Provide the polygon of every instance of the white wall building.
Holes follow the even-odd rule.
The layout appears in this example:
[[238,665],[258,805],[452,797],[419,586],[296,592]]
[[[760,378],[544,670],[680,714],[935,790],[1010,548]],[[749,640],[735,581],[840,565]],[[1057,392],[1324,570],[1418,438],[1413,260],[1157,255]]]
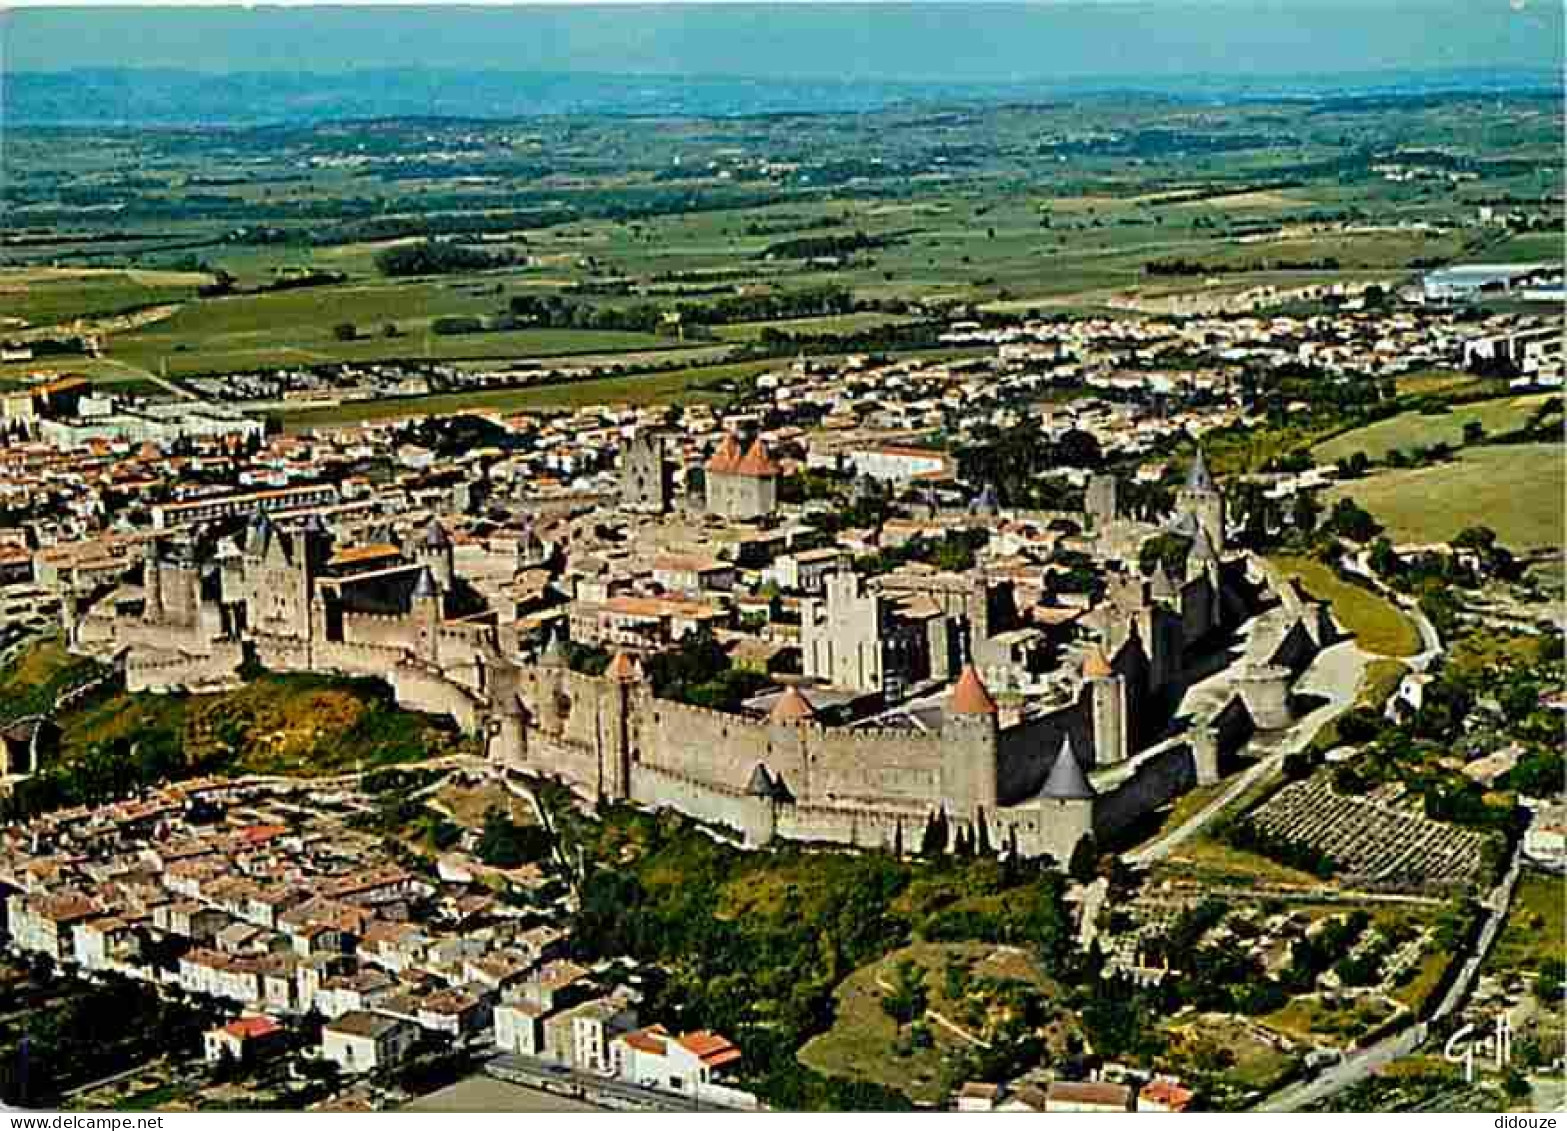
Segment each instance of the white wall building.
[[364,1073],[395,1065],[405,1059],[417,1040],[418,1027],[408,1022],[382,1014],[355,1010],[328,1023],[322,1029],[321,1055],[336,1064],[346,1073]]

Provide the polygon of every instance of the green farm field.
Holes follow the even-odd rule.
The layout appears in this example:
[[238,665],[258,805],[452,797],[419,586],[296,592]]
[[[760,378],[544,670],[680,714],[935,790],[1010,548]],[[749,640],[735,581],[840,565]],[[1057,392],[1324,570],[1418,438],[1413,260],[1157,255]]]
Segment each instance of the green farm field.
[[778,362],[764,361],[689,368],[660,373],[567,382],[516,389],[457,393],[362,402],[283,413],[284,428],[295,432],[357,423],[463,411],[510,412],[569,409],[598,404],[675,404],[693,402],[719,402],[725,398],[719,387],[775,368]]
[[[0,283],[0,332],[157,304],[178,304],[173,316],[139,328],[108,327],[104,360],[57,356],[48,365],[118,382],[325,363],[425,359],[480,364],[591,357],[595,365],[653,366],[652,354],[714,362],[726,346],[754,348],[765,333],[846,334],[923,316],[931,305],[970,304],[992,310],[1099,314],[1135,301],[1158,313],[1173,296],[1344,281],[1402,283],[1430,264],[1544,257],[1559,209],[1558,130],[1533,101],[1447,99],[1389,107],[1370,118],[1355,104],[1221,103],[1194,115],[1183,103],[1090,97],[1023,106],[905,107],[871,113],[627,122],[594,116],[453,124],[391,119],[372,128],[241,129],[208,137],[156,131],[86,129],[65,148],[52,130],[8,130],[7,170],[19,199]],[[739,296],[785,296],[832,286],[883,309],[809,318],[808,304],[778,304],[797,318],[712,325],[716,342],[591,330],[528,329],[442,336],[426,332],[440,316],[496,317],[518,295],[557,296],[602,312],[633,304],[715,306]],[[406,281],[383,276],[376,258],[389,247],[433,237],[500,254],[507,267]],[[1363,155],[1417,144],[1472,158],[1480,174],[1460,187],[1388,182]],[[1509,193],[1532,201],[1529,233],[1464,226],[1477,204]],[[342,274],[342,284],[255,294],[257,289],[310,270]],[[222,270],[244,294],[202,298],[196,290]],[[23,377],[26,366],[0,369],[0,382]]]
[[1561,394],[1545,393],[1500,398],[1455,406],[1445,412],[1435,415],[1412,411],[1347,432],[1317,445],[1312,450],[1313,456],[1321,463],[1336,462],[1360,451],[1373,460],[1384,460],[1389,452],[1443,443],[1455,448],[1464,446],[1464,427],[1473,423],[1481,424],[1487,435],[1498,435],[1521,428],[1544,405],[1561,403]]
[[[328,361],[369,361],[384,357],[509,358],[642,349],[675,343],[653,335],[609,331],[536,329],[453,335],[426,334],[434,318],[452,315],[493,315],[506,303],[497,283],[445,281],[304,289],[206,300],[187,305],[170,319],[111,339],[107,350],[112,359],[153,372],[166,363],[171,376]],[[354,341],[338,341],[333,328],[352,323],[360,336]],[[397,336],[385,335],[387,324],[396,326]]]
[[1562,232],[1558,230],[1554,232],[1530,232],[1513,235],[1464,257],[1466,262],[1483,263],[1505,262],[1510,263],[1561,263],[1567,260],[1567,250],[1564,250]]
[[1435,542],[1449,540],[1468,526],[1483,525],[1495,530],[1501,542],[1516,551],[1564,545],[1563,499],[1567,484],[1563,450],[1558,444],[1488,446],[1468,449],[1455,461],[1424,468],[1383,472],[1366,479],[1334,486],[1324,498],[1328,505],[1340,497],[1350,497],[1374,515],[1386,528],[1395,542]]
[[55,325],[80,318],[108,315],[139,307],[194,299],[198,287],[210,281],[206,274],[155,270],[117,270],[29,268],[0,271],[0,330],[23,327],[9,320],[35,327]]

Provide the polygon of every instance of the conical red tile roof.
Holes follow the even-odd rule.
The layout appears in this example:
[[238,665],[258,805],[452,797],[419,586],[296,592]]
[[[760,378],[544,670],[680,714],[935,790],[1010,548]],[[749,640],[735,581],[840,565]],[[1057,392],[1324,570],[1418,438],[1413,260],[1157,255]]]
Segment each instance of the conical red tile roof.
[[710,473],[727,474],[734,474],[743,457],[739,444],[733,434],[726,434],[715,453],[705,464],[705,470]]
[[783,694],[775,703],[769,715],[769,721],[776,723],[795,723],[807,721],[815,718],[815,710],[807,698],[797,687],[790,685],[785,690]]
[[949,706],[950,711],[956,714],[981,715],[992,715],[997,713],[997,708],[972,663],[964,667],[951,695]]
[[1083,663],[1082,671],[1085,678],[1108,678],[1114,674],[1102,648],[1096,645],[1088,651]]
[[626,652],[620,651],[615,654],[605,672],[606,677],[617,682],[631,682],[637,680],[641,677],[639,666]]
[[734,473],[754,477],[770,477],[780,475],[781,468],[774,462],[760,437],[757,437],[734,469]]

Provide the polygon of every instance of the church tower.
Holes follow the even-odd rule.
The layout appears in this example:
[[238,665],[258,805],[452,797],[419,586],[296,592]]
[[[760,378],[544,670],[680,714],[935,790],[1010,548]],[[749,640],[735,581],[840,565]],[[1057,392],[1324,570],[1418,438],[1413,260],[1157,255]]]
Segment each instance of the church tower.
[[662,434],[650,431],[639,433],[621,446],[620,487],[622,506],[628,509],[662,514],[668,510],[673,494],[673,468],[666,457]]
[[1203,528],[1215,553],[1222,553],[1225,545],[1225,506],[1223,497],[1216,487],[1206,466],[1202,450],[1200,446],[1189,469],[1185,483],[1177,493],[1176,511],[1191,514]]

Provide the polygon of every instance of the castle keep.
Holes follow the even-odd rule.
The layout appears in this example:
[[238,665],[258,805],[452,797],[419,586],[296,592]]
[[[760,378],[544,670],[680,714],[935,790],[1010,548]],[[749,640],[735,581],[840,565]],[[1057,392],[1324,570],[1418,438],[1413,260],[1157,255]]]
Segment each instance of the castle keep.
[[[1012,671],[1009,648],[1021,640],[1008,588],[975,574],[889,575],[870,585],[846,570],[827,576],[823,596],[804,601],[800,638],[807,681],[787,684],[764,711],[724,713],[656,697],[636,655],[623,649],[597,677],[570,669],[560,639],[541,649],[503,621],[457,570],[451,534],[434,520],[395,543],[342,547],[316,517],[256,515],[236,537],[166,547],[149,539],[138,579],[64,603],[68,641],[76,650],[121,658],[132,690],[200,689],[232,683],[248,657],[273,670],[330,672],[386,679],[407,708],[448,715],[483,741],[497,767],[566,779],[585,796],[674,808],[761,845],[780,839],[864,846],[916,845],[932,823],[992,846],[1065,862],[1086,838],[1104,839],[1196,783],[1215,780],[1221,752],[1254,728],[1288,723],[1287,686],[1332,631],[1322,610],[1291,589],[1259,619],[1254,562],[1223,554],[1224,503],[1198,458],[1166,529],[1189,532],[1190,550],[1178,581],[1161,565],[1149,578],[1105,558],[1106,597],[1081,612],[1075,637],[1053,647],[1054,664],[1037,677],[1049,692],[1008,699],[986,673]],[[1192,650],[1244,622],[1250,623],[1247,664],[1224,710],[1191,720],[1184,733],[1163,737]],[[706,466],[706,509],[727,518],[755,518],[776,508],[777,465],[758,440],[746,449],[729,437]],[[661,448],[654,442],[638,449],[626,504],[654,511],[669,503]],[[817,705],[836,695],[882,704],[846,721]],[[1095,505],[1114,508],[1114,490],[1101,489]],[[1124,538],[1126,525],[1110,513],[1101,517]]]

